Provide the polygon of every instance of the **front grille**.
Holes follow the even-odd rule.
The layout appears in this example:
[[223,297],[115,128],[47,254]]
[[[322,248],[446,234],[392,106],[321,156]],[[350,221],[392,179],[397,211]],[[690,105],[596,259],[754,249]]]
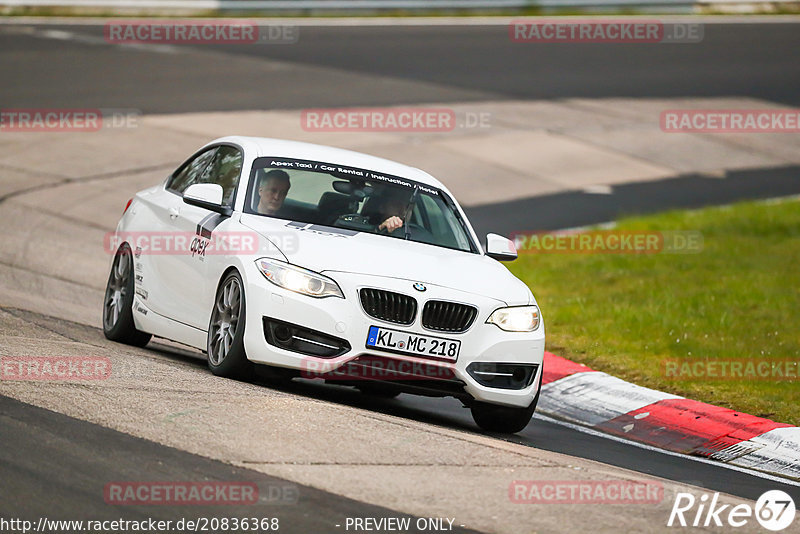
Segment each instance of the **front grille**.
[[451,332],[462,332],[467,330],[471,326],[477,315],[477,310],[474,306],[444,301],[431,300],[426,303],[423,310],[422,319],[423,327],[433,330]]
[[414,320],[417,310],[417,301],[412,297],[401,294],[383,290],[367,288],[360,289],[360,298],[363,309],[369,315],[375,318],[394,323],[404,325],[410,325]]

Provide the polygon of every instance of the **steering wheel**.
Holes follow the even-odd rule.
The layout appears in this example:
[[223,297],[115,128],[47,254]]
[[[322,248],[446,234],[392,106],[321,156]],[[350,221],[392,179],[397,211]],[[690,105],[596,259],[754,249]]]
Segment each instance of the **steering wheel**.
[[356,213],[352,213],[339,216],[334,223],[335,226],[364,231],[372,230],[375,227],[369,221],[369,217]]
[[[423,226],[413,223],[408,223],[409,235],[417,238],[418,239],[430,235],[430,233]],[[389,235],[403,237],[406,231],[406,225],[404,222],[404,225],[390,232],[384,228],[379,229],[377,233],[384,235]]]

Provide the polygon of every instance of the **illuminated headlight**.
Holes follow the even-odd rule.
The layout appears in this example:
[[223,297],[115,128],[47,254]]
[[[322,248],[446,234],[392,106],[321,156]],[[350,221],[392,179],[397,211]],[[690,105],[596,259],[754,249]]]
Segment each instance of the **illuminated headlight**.
[[318,273],[298,267],[273,259],[258,259],[255,264],[266,278],[275,285],[291,291],[318,298],[331,297],[345,298],[337,283],[331,279]]
[[535,330],[539,327],[540,319],[539,310],[537,306],[534,305],[530,306],[524,306],[500,308],[494,311],[486,322],[494,324],[503,330],[513,332],[530,332]]

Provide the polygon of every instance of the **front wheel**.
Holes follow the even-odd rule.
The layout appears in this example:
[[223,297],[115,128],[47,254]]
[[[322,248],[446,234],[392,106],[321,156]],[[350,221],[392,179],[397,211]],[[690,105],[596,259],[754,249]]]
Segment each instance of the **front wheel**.
[[208,365],[213,374],[230,378],[243,379],[252,375],[252,364],[247,359],[244,347],[245,312],[246,308],[244,287],[241,277],[238,272],[232,271],[224,278],[217,291],[208,331],[207,344]]
[[471,411],[474,421],[483,431],[513,434],[519,432],[525,428],[531,420],[538,402],[540,389],[536,396],[528,407],[524,408],[520,408],[501,406],[480,402],[475,402],[471,407]]
[[136,329],[133,317],[134,283],[132,254],[130,248],[127,244],[123,244],[116,253],[108,279],[103,308],[103,329],[105,337],[110,340],[143,348],[150,340],[152,336]]

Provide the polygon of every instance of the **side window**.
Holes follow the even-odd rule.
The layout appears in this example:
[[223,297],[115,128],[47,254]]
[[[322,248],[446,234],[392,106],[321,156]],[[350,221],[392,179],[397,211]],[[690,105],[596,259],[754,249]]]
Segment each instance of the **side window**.
[[167,185],[168,189],[181,194],[191,185],[196,184],[215,183],[221,185],[223,189],[223,204],[230,205],[233,199],[242,169],[243,156],[240,150],[234,147],[226,146],[218,146],[205,151],[183,166],[170,180]]
[[445,208],[442,200],[423,193],[420,198],[421,202],[417,207],[425,212],[428,221],[430,225],[430,230],[436,237],[440,244],[453,248],[469,249],[469,244],[462,239],[458,238],[459,232],[453,230],[458,227],[458,223],[447,208]]
[[421,207],[425,212],[432,232],[437,235],[446,235],[448,232],[447,224],[441,211],[433,198],[427,195],[422,195],[420,199],[421,201]]
[[203,152],[187,163],[172,176],[167,184],[167,189],[175,192],[181,194],[191,185],[197,183],[203,183],[201,176],[207,169],[217,149],[215,146]]
[[290,171],[291,183],[291,188],[288,194],[288,198],[295,201],[317,205],[323,194],[334,191],[332,183],[336,178],[316,172]]
[[231,206],[242,170],[243,156],[240,150],[234,147],[226,146],[222,146],[217,149],[212,162],[209,166],[207,172],[203,173],[200,183],[215,183],[221,185],[223,189],[223,204]]

